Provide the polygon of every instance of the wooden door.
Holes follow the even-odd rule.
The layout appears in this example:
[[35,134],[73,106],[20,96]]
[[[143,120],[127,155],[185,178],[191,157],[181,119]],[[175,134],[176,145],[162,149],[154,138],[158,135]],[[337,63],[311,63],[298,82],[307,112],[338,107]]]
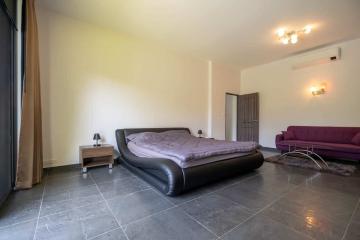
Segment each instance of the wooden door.
[[238,109],[237,114],[238,112],[237,133],[237,141],[252,141],[259,142],[259,93],[251,93],[253,94],[239,95],[238,98],[238,103],[237,105]]

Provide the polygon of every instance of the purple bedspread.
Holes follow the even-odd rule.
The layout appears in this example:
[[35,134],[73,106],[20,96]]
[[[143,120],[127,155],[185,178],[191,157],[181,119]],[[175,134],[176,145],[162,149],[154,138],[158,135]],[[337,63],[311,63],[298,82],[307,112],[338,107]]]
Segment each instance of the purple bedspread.
[[204,138],[200,138],[193,136],[184,130],[173,130],[160,133],[151,132],[147,132],[132,134],[126,138],[137,145],[150,150],[155,151],[168,156],[177,158],[184,162],[218,155],[234,153],[249,152],[255,150],[259,145],[255,142],[238,142],[219,140]]

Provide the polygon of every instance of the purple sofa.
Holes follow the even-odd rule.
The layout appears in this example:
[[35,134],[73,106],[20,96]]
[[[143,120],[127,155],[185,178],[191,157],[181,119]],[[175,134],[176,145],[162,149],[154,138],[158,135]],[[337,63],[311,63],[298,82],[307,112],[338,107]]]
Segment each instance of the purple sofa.
[[289,126],[287,130],[276,136],[276,148],[284,152],[288,151],[290,145],[304,148],[313,146],[316,153],[323,157],[335,158],[340,159],[360,160],[360,127],[330,127],[308,126]]

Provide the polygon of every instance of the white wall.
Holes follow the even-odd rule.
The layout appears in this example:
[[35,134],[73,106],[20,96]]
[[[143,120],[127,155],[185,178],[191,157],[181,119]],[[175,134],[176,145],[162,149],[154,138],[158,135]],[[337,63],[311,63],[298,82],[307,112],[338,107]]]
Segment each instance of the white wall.
[[[287,125],[319,125],[342,126],[360,126],[360,76],[360,39],[344,42],[330,47],[341,47],[341,61],[318,65],[296,70],[292,70],[292,63],[299,60],[303,56],[296,56],[248,69],[241,71],[241,94],[256,92],[260,92],[260,144],[267,147],[275,147],[275,135],[286,129]],[[325,83],[327,88],[326,94],[314,97],[310,91],[310,86]]]
[[[179,126],[190,127],[193,132],[203,128],[206,136],[206,129],[214,129],[215,136],[223,137],[225,129],[224,124],[217,121],[224,121],[223,117],[225,95],[220,96],[224,90],[239,91],[237,84],[224,84],[228,79],[233,80],[232,71],[220,65],[214,68],[214,85],[216,89],[212,95],[208,92],[209,76],[209,70],[207,61],[176,53],[159,46],[154,46],[84,22],[58,14],[54,12],[38,8],[38,16],[42,91],[44,144],[44,166],[54,166],[78,163],[78,145],[92,144],[92,136],[93,132],[99,132],[107,143],[116,144],[114,136],[115,129],[121,128],[144,127],[166,127]],[[214,127],[208,126],[209,99],[213,99],[215,107],[212,111]],[[220,104],[223,108],[219,107],[216,99],[220,99]],[[237,79],[239,83],[239,73]]]
[[211,94],[211,102],[212,109],[211,116],[211,134],[213,138],[220,139],[225,139],[225,106],[226,92],[238,94],[240,91],[240,72],[236,69],[220,64],[212,63],[212,73],[211,77],[212,81]]

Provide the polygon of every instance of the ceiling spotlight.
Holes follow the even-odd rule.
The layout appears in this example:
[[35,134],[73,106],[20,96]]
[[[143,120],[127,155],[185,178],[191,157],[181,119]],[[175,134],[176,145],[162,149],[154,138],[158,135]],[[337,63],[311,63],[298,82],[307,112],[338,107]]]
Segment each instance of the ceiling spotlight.
[[295,44],[298,42],[299,38],[299,36],[306,34],[309,34],[312,30],[312,26],[310,25],[306,25],[303,29],[299,30],[294,30],[288,31],[284,28],[279,28],[276,33],[279,39],[282,43],[286,45],[287,44],[290,42],[293,44]]
[[296,44],[298,41],[298,37],[296,33],[292,34],[290,38],[291,38],[291,42],[292,44]]
[[289,43],[289,39],[288,38],[284,38],[281,40],[284,45],[287,45]]
[[283,37],[285,35],[286,31],[284,28],[279,28],[277,31],[278,38],[279,37]]
[[308,26],[305,26],[303,31],[305,34],[309,34],[312,30],[312,26],[310,25],[306,25]]

